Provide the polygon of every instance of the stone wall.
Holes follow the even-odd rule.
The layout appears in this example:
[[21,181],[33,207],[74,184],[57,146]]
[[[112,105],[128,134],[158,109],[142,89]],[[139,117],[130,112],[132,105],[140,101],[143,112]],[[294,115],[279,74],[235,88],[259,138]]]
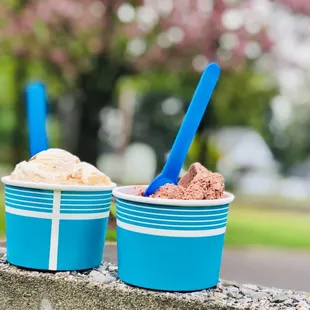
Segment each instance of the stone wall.
[[263,310],[274,309],[291,310],[295,309],[302,310],[310,309],[310,294],[271,288],[260,287],[255,285],[240,285],[231,282],[221,281],[217,288],[193,293],[167,293],[151,291],[130,287],[117,279],[117,266],[106,262],[98,268],[84,273],[71,272],[61,272],[57,273],[30,271],[20,269],[5,263],[5,249],[0,249],[0,309],[9,310],[120,310],[201,310],[259,309]]

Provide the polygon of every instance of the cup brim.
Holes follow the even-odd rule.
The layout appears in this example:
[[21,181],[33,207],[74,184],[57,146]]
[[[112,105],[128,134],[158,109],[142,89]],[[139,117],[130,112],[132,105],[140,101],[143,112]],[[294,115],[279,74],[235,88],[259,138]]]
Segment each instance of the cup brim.
[[29,188],[40,189],[52,190],[69,191],[102,191],[111,190],[115,188],[117,186],[116,183],[112,183],[109,185],[73,185],[61,184],[61,185],[45,183],[37,182],[29,182],[13,180],[8,176],[6,176],[1,178],[2,183],[13,186]]
[[130,201],[143,203],[150,204],[160,205],[179,206],[195,207],[202,206],[204,207],[209,206],[214,206],[223,205],[231,203],[234,199],[234,195],[228,192],[224,192],[224,198],[211,200],[190,200],[168,199],[164,199],[145,197],[137,195],[141,189],[146,189],[147,185],[138,185],[134,186],[127,186],[117,187],[113,189],[112,193],[114,197]]

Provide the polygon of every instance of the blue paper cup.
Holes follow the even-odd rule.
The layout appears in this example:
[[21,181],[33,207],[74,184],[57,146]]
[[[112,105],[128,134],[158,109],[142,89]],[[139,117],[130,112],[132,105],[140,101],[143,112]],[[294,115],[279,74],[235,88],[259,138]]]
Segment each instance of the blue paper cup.
[[223,199],[213,200],[181,200],[159,199],[136,196],[137,187],[131,186],[114,188],[113,194],[116,198],[117,220],[118,273],[121,280],[129,284],[143,288],[167,291],[193,291],[205,289],[216,286],[218,284],[229,205],[235,197],[226,191]]
[[1,180],[5,185],[6,232],[7,244],[7,261],[14,265],[27,268],[42,270],[64,271],[89,269],[100,265],[102,260],[113,188],[117,185],[103,186],[84,186],[58,185],[16,181],[4,176]]

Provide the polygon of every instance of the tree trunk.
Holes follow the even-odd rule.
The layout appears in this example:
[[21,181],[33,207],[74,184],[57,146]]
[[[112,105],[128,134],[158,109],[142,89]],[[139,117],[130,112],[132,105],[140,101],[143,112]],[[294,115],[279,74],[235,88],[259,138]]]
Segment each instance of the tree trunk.
[[100,111],[107,105],[113,106],[113,98],[115,90],[115,86],[120,76],[133,72],[123,65],[125,64],[118,63],[110,58],[108,55],[102,54],[95,59],[93,64],[94,70],[79,77],[77,84],[78,89],[83,92],[80,102],[81,116],[79,124],[79,135],[77,143],[77,155],[83,160],[95,165],[101,150],[98,135],[101,124],[100,123]]
[[12,163],[14,166],[21,161],[25,159],[27,153],[25,150],[29,151],[27,145],[27,140],[26,117],[25,101],[24,94],[25,70],[25,61],[21,56],[17,61],[16,69],[15,74],[15,83],[17,95],[14,103],[15,121],[15,126],[13,131],[12,142],[13,149],[12,159]]
[[[22,53],[17,54],[15,59],[16,63],[15,74],[15,86],[17,94],[15,98],[14,106],[15,116],[15,126],[13,130],[12,143],[13,150],[12,159],[12,163],[14,166],[25,158],[28,150],[28,157],[29,155],[29,147],[27,143],[26,111],[25,106],[25,95],[24,90],[26,78],[26,55]],[[25,7],[29,0],[20,1],[15,4],[15,9],[17,14],[21,13],[23,8]],[[16,26],[22,29],[23,25],[22,26],[21,20],[17,19]]]

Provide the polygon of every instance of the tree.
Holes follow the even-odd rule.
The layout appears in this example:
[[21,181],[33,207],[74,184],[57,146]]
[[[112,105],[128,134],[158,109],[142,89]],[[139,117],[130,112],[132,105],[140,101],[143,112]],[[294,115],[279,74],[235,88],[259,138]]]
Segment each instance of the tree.
[[310,15],[310,5],[309,1],[301,0],[281,0],[280,2],[296,13],[300,13],[304,15]]
[[19,70],[17,75],[19,92],[23,81],[29,77],[26,67],[38,59],[45,72],[45,77],[56,76],[61,82],[63,89],[79,87],[84,91],[82,106],[81,128],[87,129],[87,136],[82,135],[77,152],[83,159],[93,163],[99,150],[95,143],[99,127],[98,115],[102,107],[112,100],[118,78],[127,74],[144,73],[157,67],[183,78],[183,87],[188,91],[186,81],[197,81],[197,72],[201,71],[210,60],[219,62],[224,71],[230,71],[232,75],[242,71],[247,65],[249,60],[254,60],[264,53],[268,52],[272,46],[264,25],[256,28],[248,17],[245,23],[241,23],[240,15],[245,16],[251,9],[252,1],[245,1],[203,0],[153,0],[137,1],[105,0],[49,0],[41,1],[35,0],[23,2],[5,0],[0,5],[0,17],[3,21],[0,44],[3,51],[18,56]]

